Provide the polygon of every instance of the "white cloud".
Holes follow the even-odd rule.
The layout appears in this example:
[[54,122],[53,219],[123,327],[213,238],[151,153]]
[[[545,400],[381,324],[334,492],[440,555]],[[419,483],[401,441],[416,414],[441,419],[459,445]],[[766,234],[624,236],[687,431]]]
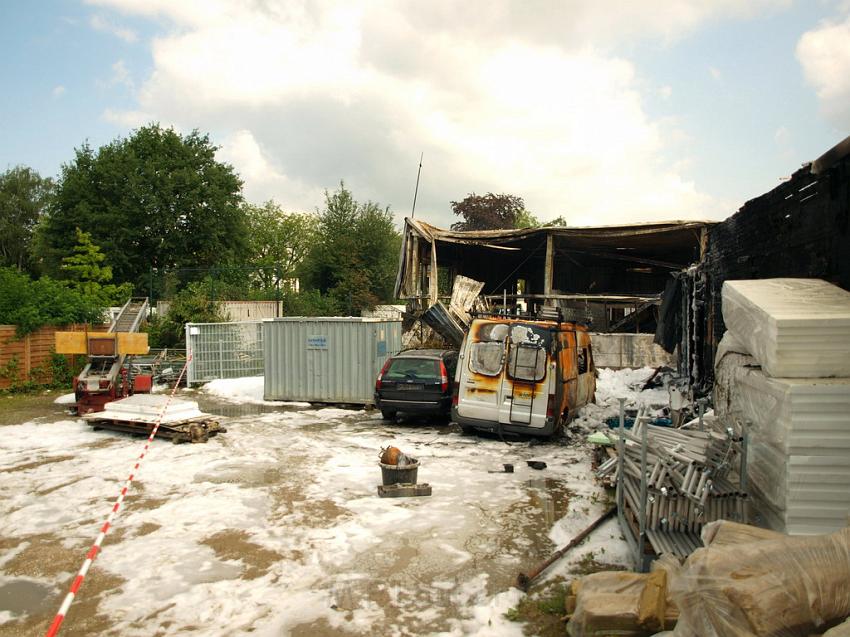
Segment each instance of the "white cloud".
[[123,59],[120,59],[111,66],[112,72],[110,83],[123,85],[130,89],[134,89],[134,84],[129,72]]
[[722,75],[721,71],[717,68],[713,66],[709,66],[708,70],[711,77],[715,80],[720,80],[722,76]]
[[116,110],[108,108],[103,111],[102,118],[106,121],[124,127],[132,129],[138,128],[152,121],[157,121],[157,117],[148,112],[135,110]]
[[797,45],[796,52],[807,80],[816,90],[822,110],[831,123],[842,131],[850,130],[850,15],[842,20],[830,20],[822,22],[818,27],[803,34]]
[[672,95],[673,90],[671,86],[667,85],[659,87],[658,92],[661,97],[666,100],[670,98]]
[[247,200],[254,202],[263,202],[273,198],[286,210],[304,210],[304,201],[311,201],[317,204],[322,201],[323,192],[322,188],[312,187],[302,182],[288,177],[280,170],[263,150],[249,130],[238,130],[226,138],[217,154],[218,159],[236,166],[242,178],[245,182],[244,191]]
[[137,34],[132,30],[115,24],[106,19],[102,16],[95,14],[90,17],[89,22],[90,27],[98,31],[109,33],[128,43],[135,43],[138,39]]
[[389,204],[400,214],[408,213],[420,151],[425,151],[417,211],[441,224],[450,223],[449,202],[472,192],[506,192],[523,196],[529,208],[544,220],[564,213],[572,224],[608,223],[666,218],[721,217],[731,211],[704,193],[682,171],[687,165],[687,144],[675,140],[687,137],[670,122],[650,119],[642,105],[643,82],[631,62],[612,53],[622,38],[660,37],[671,40],[709,20],[747,15],[785,2],[654,0],[612,8],[584,2],[543,3],[536,9],[528,3],[493,2],[484,13],[474,2],[378,3],[291,2],[280,5],[153,0],[99,0],[122,12],[168,19],[175,28],[152,42],[154,71],[139,88],[137,113],[105,112],[109,121],[136,121],[140,113],[185,127],[224,132],[226,141],[220,155],[235,165],[245,180],[249,200],[273,197],[289,208],[309,209],[321,203],[320,192],[344,179],[357,196]]
[[66,91],[66,87],[62,85],[58,85],[53,88],[51,92],[53,97],[56,98],[61,97]]

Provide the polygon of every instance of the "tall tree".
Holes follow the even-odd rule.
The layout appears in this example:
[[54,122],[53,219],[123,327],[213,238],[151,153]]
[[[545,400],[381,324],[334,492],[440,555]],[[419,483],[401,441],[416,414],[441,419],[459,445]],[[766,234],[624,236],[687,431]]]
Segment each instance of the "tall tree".
[[99,247],[92,242],[91,235],[76,228],[77,244],[73,247],[74,254],[63,258],[63,263],[60,269],[67,278],[66,284],[94,302],[106,306],[122,304],[132,295],[132,284],[126,283],[119,286],[110,284],[113,276],[111,267],[104,263],[107,257],[101,251]]
[[297,269],[310,251],[317,234],[318,218],[315,214],[295,213],[286,213],[274,201],[269,201],[261,206],[243,204],[248,230],[248,261],[257,268],[257,275],[263,288],[268,289],[275,287],[281,282],[295,278]]
[[183,268],[201,268],[234,261],[243,258],[246,241],[245,217],[241,207],[241,182],[231,166],[215,160],[215,148],[207,136],[194,131],[186,135],[153,124],[139,129],[127,138],[119,138],[95,151],[87,144],[78,149],[73,161],[63,166],[55,198],[40,229],[45,263],[51,272],[58,272],[63,258],[73,251],[76,227],[91,234],[93,241],[101,247],[118,281],[134,283],[138,289],[144,289],[150,267],[160,271]]
[[35,265],[32,253],[32,246],[34,230],[48,203],[53,189],[52,179],[42,177],[34,170],[25,166],[15,166],[0,175],[0,266],[10,266],[20,270],[33,270]]
[[389,208],[382,208],[374,202],[358,203],[341,182],[339,189],[332,193],[325,191],[325,207],[319,214],[319,236],[303,267],[307,285],[331,296],[337,306],[342,312],[355,314],[378,303],[392,300],[395,273],[401,236],[395,227]]
[[525,221],[521,215],[526,214],[523,198],[513,195],[488,193],[484,195],[478,195],[472,193],[459,202],[451,202],[452,212],[464,219],[451,225],[452,229],[464,231],[477,230],[508,229],[518,227],[516,223]]

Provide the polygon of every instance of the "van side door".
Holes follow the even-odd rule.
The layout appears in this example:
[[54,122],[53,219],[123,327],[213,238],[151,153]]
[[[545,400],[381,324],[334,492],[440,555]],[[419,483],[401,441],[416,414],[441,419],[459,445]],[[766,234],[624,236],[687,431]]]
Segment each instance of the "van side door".
[[577,402],[575,403],[576,409],[587,404],[593,399],[595,391],[595,375],[592,357],[591,340],[590,334],[586,332],[576,332],[577,347],[576,351],[577,367]]
[[564,396],[561,402],[561,413],[573,411],[577,398],[577,372],[576,349],[576,339],[575,332],[564,332],[562,338],[562,348],[559,361],[560,370],[560,374],[563,381],[563,390]]

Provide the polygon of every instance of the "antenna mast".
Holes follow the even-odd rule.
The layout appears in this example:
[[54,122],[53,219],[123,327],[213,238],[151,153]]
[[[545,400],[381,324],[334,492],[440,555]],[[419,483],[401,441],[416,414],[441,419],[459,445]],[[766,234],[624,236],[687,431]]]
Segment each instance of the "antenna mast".
[[418,193],[418,189],[421,172],[422,164],[422,159],[424,155],[423,151],[420,156],[420,160],[418,169],[415,189],[413,203],[411,213],[411,218],[415,218],[415,207]]

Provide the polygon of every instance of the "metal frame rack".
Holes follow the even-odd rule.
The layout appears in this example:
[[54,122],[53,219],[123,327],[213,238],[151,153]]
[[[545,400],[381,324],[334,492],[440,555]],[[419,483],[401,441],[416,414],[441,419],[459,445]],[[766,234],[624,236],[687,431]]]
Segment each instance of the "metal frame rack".
[[631,433],[625,429],[624,400],[620,400],[620,425],[616,434],[617,456],[600,466],[598,476],[616,470],[616,497],[619,525],[631,551],[636,572],[646,572],[654,558],[663,553],[671,553],[682,559],[701,546],[700,532],[704,524],[720,518],[746,522],[747,495],[746,490],[747,437],[745,425],[737,432],[732,427],[722,433],[703,429],[701,417],[698,429],[673,429],[650,425],[651,418],[640,410]]

